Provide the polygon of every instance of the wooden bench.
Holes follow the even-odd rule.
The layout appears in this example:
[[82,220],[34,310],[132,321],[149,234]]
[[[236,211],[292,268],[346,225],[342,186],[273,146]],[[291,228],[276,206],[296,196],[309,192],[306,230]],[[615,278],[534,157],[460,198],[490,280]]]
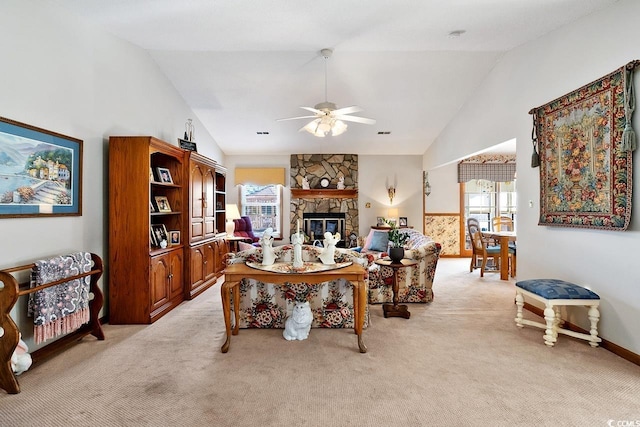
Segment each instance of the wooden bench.
[[10,394],[16,394],[21,391],[16,377],[11,368],[11,358],[19,340],[19,329],[10,314],[19,297],[76,279],[90,276],[90,283],[89,292],[94,297],[89,301],[90,318],[89,322],[78,329],[60,338],[32,353],[32,357],[34,365],[41,360],[77,341],[89,334],[93,335],[99,340],[104,340],[104,334],[98,316],[103,304],[103,295],[97,283],[103,272],[103,261],[98,255],[91,253],[93,267],[90,271],[31,288],[28,282],[21,283],[15,278],[16,273],[27,272],[33,268],[35,264],[29,264],[11,268],[0,271],[0,387]]
[[[599,308],[600,297],[592,291],[576,284],[556,279],[533,279],[516,282],[516,296],[517,314],[515,320],[517,326],[522,327],[526,325],[533,326],[545,329],[544,340],[546,345],[551,347],[555,344],[559,333],[581,339],[587,340],[592,347],[597,347],[602,340],[598,336],[597,325],[600,317]],[[563,322],[560,316],[560,306],[584,306],[589,307],[588,316],[591,326],[589,335],[560,327]],[[525,298],[529,298],[545,303],[544,315],[545,323],[523,319],[522,312]]]

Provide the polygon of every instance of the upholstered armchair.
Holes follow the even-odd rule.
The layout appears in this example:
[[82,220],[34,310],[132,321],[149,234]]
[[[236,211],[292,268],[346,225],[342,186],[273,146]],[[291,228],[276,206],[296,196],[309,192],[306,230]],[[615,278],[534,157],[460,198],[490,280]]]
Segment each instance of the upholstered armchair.
[[249,216],[243,216],[239,219],[235,219],[233,220],[235,224],[234,237],[244,237],[254,243],[259,241],[259,237],[255,236],[252,228],[252,224]]
[[[416,230],[407,228],[400,231],[409,234],[409,239],[405,246],[405,257],[419,262],[415,265],[399,269],[397,275],[399,289],[398,294],[398,301],[404,303],[427,303],[433,301],[433,292],[432,288],[437,264],[441,250],[440,244]],[[393,269],[370,262],[369,269],[369,285],[368,302],[372,304],[393,302]],[[363,247],[362,253],[374,259],[387,255],[386,251],[378,250],[386,247],[384,236],[385,230],[372,230]],[[382,241],[376,243],[376,239]]]

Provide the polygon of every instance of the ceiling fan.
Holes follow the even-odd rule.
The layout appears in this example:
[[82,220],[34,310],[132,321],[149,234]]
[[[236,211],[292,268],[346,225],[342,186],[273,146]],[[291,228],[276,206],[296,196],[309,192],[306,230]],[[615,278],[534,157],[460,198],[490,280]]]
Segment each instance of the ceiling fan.
[[364,110],[357,106],[346,107],[338,109],[336,104],[327,101],[327,61],[331,56],[334,50],[326,48],[320,51],[325,60],[325,101],[317,104],[313,107],[299,107],[315,114],[310,115],[279,119],[276,121],[282,121],[313,118],[314,119],[298,130],[301,131],[306,131],[318,137],[324,137],[330,133],[333,137],[344,133],[347,129],[347,125],[345,121],[372,125],[377,122],[373,119],[348,115],[362,111]]

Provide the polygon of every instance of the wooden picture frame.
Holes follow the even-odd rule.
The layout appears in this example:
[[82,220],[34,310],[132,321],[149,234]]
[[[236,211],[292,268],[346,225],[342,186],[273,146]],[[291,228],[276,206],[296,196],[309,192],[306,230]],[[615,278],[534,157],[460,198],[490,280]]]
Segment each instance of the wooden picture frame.
[[161,247],[161,242],[164,241],[168,243],[168,237],[166,227],[162,224],[151,224],[151,233],[157,247]]
[[175,246],[180,244],[180,231],[178,230],[170,230],[169,233],[169,243],[171,246]]
[[170,184],[173,184],[173,182],[170,170],[168,168],[158,167],[157,168],[158,182]]
[[155,199],[158,213],[159,212],[172,212],[171,207],[168,200],[166,196],[155,196]]
[[83,144],[82,140],[60,134],[2,117],[0,117],[0,160],[0,198],[0,217],[82,216],[82,164]]
[[399,217],[399,227],[406,227],[408,224],[407,217]]

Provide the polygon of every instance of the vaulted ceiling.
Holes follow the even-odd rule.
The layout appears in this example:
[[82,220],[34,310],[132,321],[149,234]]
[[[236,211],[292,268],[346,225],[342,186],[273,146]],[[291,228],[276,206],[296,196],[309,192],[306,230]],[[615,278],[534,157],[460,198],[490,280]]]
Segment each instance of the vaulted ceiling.
[[[147,50],[224,152],[228,154],[351,153],[362,154],[422,154],[480,84],[505,52],[613,3],[618,0],[315,0],[49,0],[115,35]],[[348,130],[341,136],[320,138],[298,131],[308,120],[277,122],[279,118],[308,115],[300,106],[312,106],[325,100],[325,64],[327,72],[327,100],[343,107],[358,105],[364,110],[354,115],[376,119],[376,125],[349,123]],[[322,48],[333,48],[333,56],[327,61],[319,54]],[[464,30],[460,36],[454,37],[449,33]]]

